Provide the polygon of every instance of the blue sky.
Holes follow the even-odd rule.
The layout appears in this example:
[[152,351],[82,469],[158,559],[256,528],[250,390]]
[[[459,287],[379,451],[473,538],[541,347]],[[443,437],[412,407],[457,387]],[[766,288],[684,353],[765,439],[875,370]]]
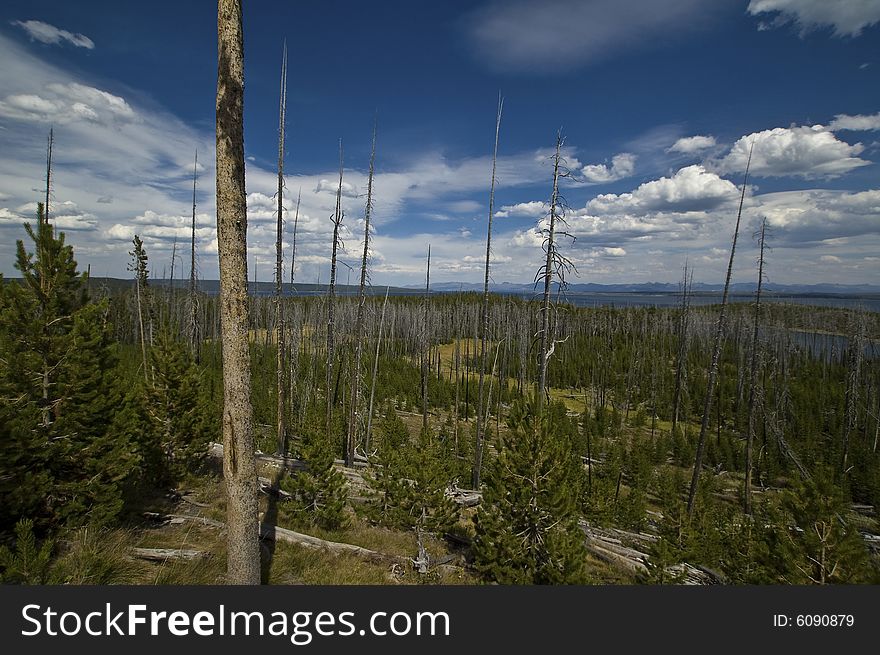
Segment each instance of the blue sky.
[[[280,55],[284,38],[289,49],[286,221],[289,245],[296,194],[302,192],[297,250],[297,280],[327,281],[339,138],[345,146],[345,220],[343,260],[355,267],[361,245],[371,125],[376,115],[379,124],[371,275],[374,284],[415,284],[423,279],[426,247],[432,245],[432,281],[480,281],[485,241],[494,119],[499,90],[504,96],[492,269],[494,281],[530,282],[542,259],[540,234],[551,189],[550,152],[561,127],[569,176],[563,185],[571,241],[563,246],[580,271],[576,282],[675,282],[687,257],[703,282],[723,279],[748,144],[756,143],[734,279],[753,280],[756,249],[751,236],[762,216],[772,225],[768,277],[773,283],[880,283],[880,0],[524,0],[460,2],[245,2],[245,112],[250,258],[266,281],[274,258],[274,198]],[[0,273],[13,275],[14,240],[20,238],[44,186],[46,135],[55,129],[52,213],[94,275],[126,276],[132,235],[144,238],[154,276],[169,272],[175,238],[182,249],[188,243],[193,152],[199,149],[198,242],[200,276],[216,278],[213,141],[216,70],[216,4],[209,2],[51,2],[6,0],[0,14]]]

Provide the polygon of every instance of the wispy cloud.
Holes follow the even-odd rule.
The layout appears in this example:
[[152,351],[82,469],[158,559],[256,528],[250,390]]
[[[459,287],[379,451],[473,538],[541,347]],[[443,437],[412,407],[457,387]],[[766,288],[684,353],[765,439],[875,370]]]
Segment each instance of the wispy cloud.
[[774,14],[775,18],[769,23],[759,23],[759,29],[768,29],[794,22],[802,36],[819,28],[832,28],[834,36],[841,37],[847,36],[858,37],[864,29],[880,22],[880,0],[751,0],[747,9],[748,13],[753,15]]
[[880,111],[876,114],[870,115],[854,115],[838,114],[835,118],[828,126],[830,130],[835,131],[849,130],[850,131],[875,131],[880,130]]
[[65,43],[90,50],[95,48],[94,42],[88,37],[79,33],[72,33],[66,30],[61,29],[53,25],[37,20],[29,20],[25,21],[11,21],[12,25],[19,27],[25,31],[32,39],[46,44],[55,45],[61,45]]
[[564,72],[623,52],[656,44],[658,33],[670,37],[704,28],[729,0],[716,0],[709,4],[702,0],[606,0],[493,0],[466,16],[465,32],[477,56],[490,67],[501,70],[550,72]]

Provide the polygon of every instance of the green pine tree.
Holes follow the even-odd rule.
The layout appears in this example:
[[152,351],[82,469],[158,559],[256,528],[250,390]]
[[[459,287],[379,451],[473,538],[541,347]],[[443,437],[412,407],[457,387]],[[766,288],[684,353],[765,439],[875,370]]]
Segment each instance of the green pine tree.
[[293,498],[293,511],[302,522],[329,530],[344,528],[348,525],[349,517],[346,508],[348,489],[344,476],[334,465],[334,451],[325,434],[316,430],[307,435],[298,455],[307,463],[308,468],[293,475],[282,478],[280,487],[291,494]]
[[827,470],[819,470],[811,480],[802,483],[793,491],[786,492],[782,502],[783,508],[789,515],[794,524],[787,532],[787,538],[781,542],[787,556],[788,574],[785,579],[794,584],[870,583],[870,569],[867,550],[860,534],[852,525],[845,522],[844,516],[848,508],[842,491],[834,482],[833,475]]
[[450,530],[458,520],[458,508],[445,492],[452,479],[453,469],[446,444],[439,439],[423,433],[415,442],[411,440],[405,424],[389,404],[379,431],[378,451],[370,483],[377,497],[366,510],[375,521],[391,527],[410,529],[416,528],[436,534],[442,534]]
[[487,466],[482,502],[475,518],[476,535],[473,544],[475,567],[488,579],[504,584],[577,584],[587,582],[585,538],[578,525],[577,508],[581,484],[581,466],[570,439],[565,438],[566,427],[560,428],[559,412],[550,407],[538,414],[537,404],[533,400],[525,404],[514,403],[508,420],[509,432],[502,435],[498,457]]
[[[7,429],[13,433],[13,440],[3,448],[20,451],[10,461],[19,463],[17,473],[21,473],[21,463],[29,460],[34,469],[13,482],[17,485],[29,480],[49,489],[39,506],[22,507],[18,509],[36,513],[53,523],[110,522],[118,513],[123,505],[125,484],[137,461],[129,444],[110,430],[112,414],[120,399],[114,382],[116,359],[107,316],[107,302],[89,303],[85,276],[78,274],[72,247],[44,220],[42,206],[38,206],[37,227],[25,226],[35,251],[28,253],[22,240],[17,242],[16,268],[23,274],[21,283],[2,284],[0,295],[0,360],[11,364],[0,368],[0,402],[17,417]],[[21,454],[21,447],[33,448],[35,455]]]

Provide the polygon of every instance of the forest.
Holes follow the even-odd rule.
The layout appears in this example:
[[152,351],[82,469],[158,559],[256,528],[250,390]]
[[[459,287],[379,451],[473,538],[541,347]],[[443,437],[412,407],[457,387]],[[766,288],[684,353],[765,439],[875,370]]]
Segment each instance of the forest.
[[[296,293],[296,218],[284,220],[286,59],[282,67],[279,125],[277,244],[273,294],[258,294],[248,285],[242,135],[240,5],[221,0],[217,108],[217,212],[220,270],[220,295],[206,292],[197,275],[195,180],[189,275],[158,277],[144,243],[135,235],[129,255],[130,280],[110,286],[91,279],[51,217],[50,192],[52,136],[47,153],[46,193],[17,242],[16,276],[0,280],[0,581],[12,584],[880,584],[880,365],[880,314],[866,310],[761,302],[766,233],[760,232],[754,303],[727,301],[748,171],[734,229],[722,303],[691,306],[692,271],[684,264],[677,307],[583,308],[566,301],[565,288],[573,269],[559,244],[566,236],[562,134],[557,135],[533,299],[489,293],[495,170],[503,105],[499,96],[488,206],[484,292],[431,293],[430,246],[426,244],[424,292],[397,295],[369,285],[370,251],[377,131],[373,130],[357,295],[339,294],[337,259],[344,173],[341,144],[329,284],[307,294]],[[284,262],[282,242],[293,222],[292,261]]]

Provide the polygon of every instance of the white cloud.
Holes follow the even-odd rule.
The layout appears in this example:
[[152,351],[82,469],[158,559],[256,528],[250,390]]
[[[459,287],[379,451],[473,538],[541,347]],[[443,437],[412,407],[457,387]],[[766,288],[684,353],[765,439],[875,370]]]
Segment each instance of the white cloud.
[[620,153],[613,156],[610,166],[606,164],[598,164],[586,165],[581,169],[580,174],[587,182],[594,183],[607,183],[619,180],[630,176],[634,173],[636,156],[630,153]]
[[500,210],[496,211],[494,215],[497,218],[519,217],[538,218],[547,212],[547,203],[540,201],[531,201],[529,202],[519,203],[512,205],[508,205],[502,206]]
[[870,115],[852,115],[840,114],[829,124],[828,129],[832,131],[848,130],[853,131],[875,131],[880,130],[880,111],[876,114]]
[[134,121],[139,118],[125,99],[103,90],[77,83],[49,83],[38,93],[11,94],[0,100],[0,116],[22,121],[50,123],[60,125],[80,121],[101,124],[110,124]]
[[734,184],[707,170],[702,165],[694,165],[680,169],[670,178],[665,177],[642,184],[631,193],[599,195],[586,205],[587,212],[602,214],[628,214],[634,216],[644,216],[652,212],[667,211],[682,213],[704,211],[712,209],[736,196],[737,190]]
[[747,9],[750,14],[757,15],[772,13],[776,15],[772,25],[762,24],[759,29],[779,26],[791,22],[797,26],[802,36],[809,32],[822,27],[832,27],[834,35],[840,37],[847,36],[858,37],[865,28],[880,22],[880,0],[751,0]]
[[816,244],[836,239],[860,238],[880,235],[880,190],[853,192],[812,189],[808,190],[770,193],[758,196],[754,205],[748,209],[748,215],[756,217],[766,217],[776,239],[792,244]]
[[805,126],[785,128],[776,128],[743,136],[734,145],[729,153],[719,163],[719,171],[726,173],[741,172],[745,170],[752,141],[754,145],[750,170],[753,175],[770,177],[795,176],[806,178],[837,177],[854,169],[871,163],[857,157],[865,148],[859,143],[851,145],[840,140],[822,125],[809,127]]
[[626,256],[626,249],[619,247],[605,247],[600,250],[605,255],[613,257],[621,257]]
[[841,259],[837,256],[831,255],[824,255],[819,258],[821,263],[835,263],[833,264],[841,263]]
[[716,140],[714,136],[706,136],[696,135],[698,136],[685,137],[678,139],[668,150],[668,152],[675,152],[683,154],[693,154],[716,146]]
[[541,2],[526,0],[492,0],[466,17],[465,31],[478,57],[492,68],[551,72],[568,70],[625,51],[656,43],[659,32],[669,36],[705,28],[726,2],[695,0],[595,0],[545,0]]
[[50,24],[36,20],[28,20],[26,21],[11,21],[11,24],[21,28],[29,35],[32,40],[36,40],[46,44],[55,45],[59,45],[66,42],[74,46],[89,49],[94,49],[95,45],[91,39],[83,34],[75,33],[60,29]]
[[[315,187],[315,193],[328,192],[335,195],[339,187],[338,177],[337,180],[321,179]],[[343,179],[342,186],[342,197],[357,198],[358,196],[357,188],[351,183]]]

